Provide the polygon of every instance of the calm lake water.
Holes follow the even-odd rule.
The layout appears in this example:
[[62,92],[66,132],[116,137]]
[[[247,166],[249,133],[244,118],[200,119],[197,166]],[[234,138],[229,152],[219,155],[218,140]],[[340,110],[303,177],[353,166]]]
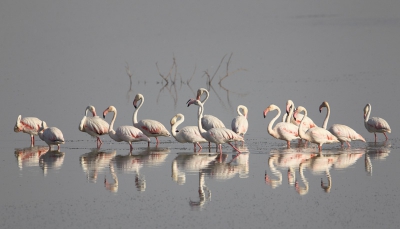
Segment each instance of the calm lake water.
[[[400,141],[398,115],[400,47],[398,43],[400,32],[399,1],[370,1],[360,4],[354,1],[318,2],[302,0],[257,2],[219,1],[194,2],[170,1],[142,2],[122,1],[115,3],[104,1],[83,2],[5,1],[0,4],[2,38],[0,42],[0,90],[2,113],[0,128],[1,228],[327,228],[398,228],[400,207],[399,186]],[[229,145],[223,145],[223,155],[215,154],[215,147],[208,148],[204,143],[201,153],[193,154],[193,144],[180,144],[173,138],[161,138],[157,148],[153,137],[149,149],[144,142],[135,143],[131,154],[127,143],[116,143],[107,136],[102,136],[103,146],[97,150],[95,139],[77,129],[87,105],[94,105],[99,115],[111,104],[119,110],[115,126],[132,124],[134,94],[142,93],[146,100],[138,115],[140,119],[148,118],[158,120],[170,129],[169,121],[177,112],[185,115],[183,126],[197,124],[197,106],[186,107],[186,102],[201,87],[209,88],[210,97],[205,106],[205,113],[217,116],[229,127],[240,103],[249,108],[249,129],[238,157]],[[268,124],[276,114],[275,110],[264,119],[261,112],[271,104],[277,104],[283,112],[287,99],[307,108],[308,114],[317,125],[322,125],[326,113],[317,111],[324,99],[332,106],[328,126],[338,123],[350,126],[365,138],[367,142],[352,142],[352,147],[341,149],[339,144],[324,145],[320,154],[315,146],[305,148],[293,140],[291,149],[287,149],[284,141],[274,139],[267,132]],[[48,152],[47,145],[37,137],[35,147],[29,147],[29,135],[12,131],[19,114],[37,117],[62,130],[66,141],[59,152]],[[378,134],[378,142],[374,143],[374,136],[364,128],[363,109],[368,102],[372,105],[371,116],[383,117],[393,129],[385,143],[383,134]],[[168,76],[168,85],[159,75]],[[207,85],[207,74],[214,79]],[[130,80],[126,71],[127,67],[133,76]]]

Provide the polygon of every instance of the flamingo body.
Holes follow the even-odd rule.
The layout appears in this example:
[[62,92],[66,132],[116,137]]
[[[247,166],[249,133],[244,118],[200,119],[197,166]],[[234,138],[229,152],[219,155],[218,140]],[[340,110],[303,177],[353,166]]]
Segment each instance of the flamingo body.
[[144,141],[150,142],[150,140],[142,131],[137,128],[133,126],[126,126],[128,125],[121,126],[114,130],[113,127],[117,115],[117,111],[114,106],[110,106],[103,112],[103,116],[105,119],[106,114],[109,112],[114,112],[114,115],[110,124],[109,127],[108,133],[111,138],[115,141],[119,142],[123,141],[127,142],[130,146],[130,150],[132,151],[133,147],[131,142]]
[[[212,115],[203,115],[203,116],[201,119],[201,123],[203,127],[206,131],[212,128],[225,128],[225,126],[221,120],[216,117]],[[199,88],[197,92],[197,100],[200,100],[201,96],[205,93],[206,95],[207,96],[203,99],[202,104],[205,104],[209,97],[209,91],[204,88]]]
[[[242,136],[244,136],[246,133],[248,129],[248,122],[247,118],[248,114],[248,108],[243,105],[239,105],[237,108],[238,116],[233,119],[231,123],[231,129],[236,133]],[[241,108],[243,111],[243,115],[240,111]]]
[[388,140],[388,138],[386,134],[386,132],[391,133],[391,129],[388,123],[384,119],[379,117],[375,117],[369,118],[371,111],[371,106],[372,105],[368,104],[364,107],[364,123],[365,127],[370,133],[374,133],[375,139],[375,143],[377,139],[376,134],[377,133],[383,133],[385,136],[386,140]]
[[[88,133],[91,136],[97,138],[97,147],[101,146],[102,142],[99,136],[106,134],[108,134],[109,124],[103,119],[96,115],[96,112],[94,106],[89,106],[86,108],[85,115],[80,122],[79,129],[80,131]],[[87,117],[87,111],[91,111],[93,115],[93,117]]]
[[202,149],[201,145],[199,143],[207,142],[201,135],[197,126],[186,126],[181,129],[178,132],[177,128],[184,120],[184,115],[179,113],[172,118],[170,122],[171,126],[171,132],[173,136],[178,142],[183,143],[193,143],[194,145],[194,151],[196,148],[196,144]]
[[266,108],[263,113],[264,117],[265,118],[268,112],[274,110],[278,110],[278,114],[272,119],[268,126],[268,133],[275,138],[278,139],[287,141],[287,147],[290,148],[290,141],[295,139],[299,139],[298,129],[300,129],[295,124],[287,122],[280,122],[278,123],[272,128],[274,122],[277,120],[281,113],[281,110],[276,105],[272,104]]
[[[298,115],[297,118],[293,118],[295,117],[292,115],[296,107],[295,107],[293,102],[292,100],[288,100],[286,106],[286,112],[289,114],[290,122],[296,125],[298,127],[303,119],[303,115],[301,114],[296,114]],[[311,118],[307,117],[305,117],[302,125],[303,125],[305,130],[312,128],[317,126]]]
[[51,151],[51,145],[57,145],[58,149],[59,151],[60,149],[60,144],[64,144],[65,142],[63,135],[61,131],[61,130],[56,127],[50,127],[44,128],[44,121],[40,130],[38,133],[39,137],[48,144],[49,148],[49,151]]
[[[22,118],[20,114],[17,119],[16,123],[14,127],[14,132],[21,132],[29,134],[31,139],[31,146],[35,145],[34,144],[34,136],[37,135],[41,127],[42,122],[43,121],[35,117],[26,117]],[[44,121],[44,128],[47,128],[47,125]]]
[[[159,142],[158,137],[161,136],[170,137],[171,135],[168,130],[167,130],[163,124],[155,120],[148,119],[144,119],[139,121],[137,121],[137,114],[144,102],[144,96],[141,94],[137,94],[134,99],[133,104],[136,109],[132,116],[133,126],[134,126],[139,129],[148,137],[154,137],[156,138],[157,146]],[[141,99],[141,102],[139,106],[137,106],[137,102],[140,101]]]

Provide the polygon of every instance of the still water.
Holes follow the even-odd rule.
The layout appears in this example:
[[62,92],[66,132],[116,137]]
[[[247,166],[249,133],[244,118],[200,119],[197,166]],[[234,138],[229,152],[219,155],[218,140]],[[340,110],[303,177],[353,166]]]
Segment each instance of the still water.
[[[320,2],[317,6],[312,0],[297,1],[276,1],[245,3],[228,1],[220,4],[213,1],[192,3],[156,1],[157,7],[143,2],[120,1],[117,5],[106,1],[86,2],[71,2],[19,1],[0,2],[0,30],[3,36],[0,42],[0,93],[2,110],[0,147],[0,228],[384,228],[398,228],[400,221],[398,214],[400,208],[399,185],[400,144],[398,115],[400,47],[397,40],[400,36],[399,1],[388,1],[355,3],[347,1]],[[203,151],[194,154],[192,144],[181,144],[171,137],[161,137],[157,148],[153,137],[149,148],[145,142],[134,143],[132,153],[127,142],[116,143],[107,136],[102,136],[103,145],[97,150],[95,139],[77,129],[87,105],[94,105],[99,115],[111,104],[119,110],[115,126],[132,125],[133,99],[136,93],[142,93],[146,100],[138,115],[138,119],[156,119],[170,129],[170,119],[179,112],[185,115],[184,126],[197,124],[197,107],[185,105],[200,86],[209,89],[210,95],[203,112],[219,117],[228,128],[240,103],[249,108],[249,126],[244,145],[237,144],[243,153],[239,155],[228,145],[224,145],[222,155],[215,154],[215,147],[203,143]],[[292,140],[292,147],[287,149],[285,141],[277,140],[268,134],[267,127],[276,112],[263,118],[262,111],[271,104],[276,104],[283,112],[287,99],[293,100],[296,106],[305,106],[316,125],[322,125],[326,113],[317,111],[324,99],[331,105],[331,115],[328,126],[337,123],[348,125],[364,137],[367,142],[351,142],[351,148],[341,148],[339,143],[323,145],[321,154],[315,146],[305,147]],[[30,147],[28,134],[12,132],[15,120],[20,116],[35,116],[60,129],[66,140],[60,151],[51,151],[37,136],[35,147]],[[375,144],[373,134],[366,131],[363,121],[363,108],[368,102],[372,105],[371,116],[383,117],[392,128],[388,142],[381,133]]]

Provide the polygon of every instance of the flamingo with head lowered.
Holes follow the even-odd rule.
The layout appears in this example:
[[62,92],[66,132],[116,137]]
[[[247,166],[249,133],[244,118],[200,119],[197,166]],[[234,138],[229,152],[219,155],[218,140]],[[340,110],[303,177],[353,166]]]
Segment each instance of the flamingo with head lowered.
[[[85,111],[85,115],[82,119],[79,125],[79,130],[87,133],[93,137],[97,138],[96,144],[97,142],[97,149],[98,147],[99,149],[103,142],[101,140],[99,136],[103,135],[108,133],[109,128],[109,124],[103,119],[98,116],[97,116],[96,112],[95,107],[90,105],[91,106],[87,106]],[[93,117],[88,117],[87,114],[89,110],[92,113]]]
[[[141,94],[137,94],[133,102],[133,105],[136,109],[134,113],[132,118],[133,124],[136,128],[140,129],[147,137],[155,137],[156,141],[156,146],[158,146],[159,142],[158,138],[159,136],[163,136],[170,137],[171,135],[168,130],[167,130],[163,124],[155,120],[147,119],[143,119],[139,121],[137,121],[137,114],[139,110],[144,103],[144,96]],[[138,101],[142,101],[141,102],[139,106],[137,105]],[[149,141],[148,145],[148,147],[150,143]]]
[[56,127],[46,127],[44,121],[42,121],[41,126],[39,130],[38,135],[41,139],[47,143],[49,147],[49,151],[51,151],[51,146],[53,145],[57,145],[58,149],[57,147],[58,152],[60,149],[60,144],[64,144],[65,142],[63,135],[61,131],[61,130]]
[[[36,134],[37,136],[40,129],[43,121],[35,117],[27,117],[21,118],[21,115],[19,115],[17,119],[16,123],[14,127],[14,132],[21,132],[29,134],[31,139],[31,146],[35,146],[34,145],[35,140],[34,137]],[[44,128],[47,128],[47,125],[44,121],[43,124]]]
[[193,143],[194,147],[194,151],[196,151],[196,145],[198,145],[201,151],[202,147],[199,143],[208,142],[201,135],[197,126],[186,126],[177,131],[177,127],[184,121],[184,115],[179,113],[172,118],[170,122],[171,126],[171,131],[172,135],[178,142],[183,143]]
[[200,133],[202,137],[206,139],[207,141],[212,142],[217,144],[220,151],[221,156],[222,154],[222,145],[223,143],[227,143],[233,147],[238,153],[239,154],[241,153],[237,148],[230,143],[230,142],[237,141],[244,141],[243,137],[237,134],[231,130],[226,128],[213,128],[206,131],[201,124],[201,119],[203,116],[204,107],[202,102],[199,100],[194,100],[192,99],[188,101],[188,107],[192,104],[199,106],[198,115],[198,128]]
[[[341,143],[341,147],[343,147],[343,143],[346,142],[349,148],[351,146],[349,142],[356,140],[359,140],[365,142],[365,139],[359,134],[351,128],[349,126],[341,124],[333,124],[328,130],[334,135],[336,136]],[[322,128],[326,129],[330,114],[330,107],[328,102],[326,101],[325,101],[320,105],[319,110],[321,114],[321,112],[323,107],[327,107],[327,112]]]
[[110,122],[108,133],[110,137],[114,140],[118,142],[124,141],[128,143],[130,146],[130,151],[134,150],[133,149],[132,142],[141,141],[145,141],[150,142],[150,140],[147,136],[142,133],[142,131],[137,128],[133,126],[129,126],[127,125],[118,127],[115,131],[113,127],[117,114],[117,109],[113,106],[109,106],[108,108],[104,110],[103,115],[104,119],[108,112],[113,112],[114,114],[111,123]]
[[379,117],[375,117],[369,118],[371,111],[371,106],[372,105],[368,104],[364,107],[364,123],[365,127],[370,133],[374,133],[375,139],[375,143],[377,140],[376,133],[383,133],[385,136],[387,142],[388,138],[386,134],[386,132],[391,133],[391,129],[388,123],[383,119]]

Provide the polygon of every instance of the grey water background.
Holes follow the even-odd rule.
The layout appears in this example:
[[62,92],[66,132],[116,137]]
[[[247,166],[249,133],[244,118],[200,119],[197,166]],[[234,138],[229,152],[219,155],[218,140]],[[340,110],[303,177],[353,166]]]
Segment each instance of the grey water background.
[[[400,32],[399,1],[393,1],[192,1],[42,1],[1,1],[0,6],[0,92],[2,108],[0,126],[1,228],[263,228],[267,227],[280,228],[397,228],[399,224],[399,144],[398,100],[400,47],[398,43]],[[131,124],[133,110],[132,101],[135,93],[142,93],[146,100],[138,115],[140,119],[147,118],[156,119],[169,128],[169,121],[177,112],[185,115],[184,125],[195,125],[197,108],[185,105],[199,87],[207,87],[205,71],[212,75],[216,72],[210,88],[210,98],[205,106],[205,113],[216,115],[228,126],[236,114],[236,105],[243,104],[249,108],[249,130],[246,136],[245,153],[228,164],[235,154],[228,145],[223,147],[224,161],[219,164],[205,148],[199,156],[193,156],[192,144],[179,144],[172,138],[162,138],[159,148],[154,148],[154,138],[150,149],[143,143],[136,143],[130,158],[127,143],[115,143],[106,135],[100,154],[94,149],[95,141],[88,135],[77,130],[87,104],[94,105],[99,114],[111,104],[119,110],[115,126]],[[282,109],[288,99],[307,108],[310,116],[318,125],[322,124],[325,113],[320,114],[317,107],[326,99],[332,108],[329,124],[339,123],[348,125],[366,138],[367,143],[354,142],[350,150],[341,150],[339,144],[323,146],[322,156],[310,157],[316,153],[316,148],[286,150],[284,142],[273,139],[267,132],[267,125],[276,113],[263,118],[261,112],[273,102]],[[37,138],[37,148],[29,148],[29,136],[12,130],[19,113],[23,116],[36,116],[61,129],[67,142],[60,147],[63,154],[46,153],[45,144]],[[363,124],[363,108],[368,102],[372,105],[371,115],[386,119],[392,128],[388,143],[380,133],[377,144],[373,144],[373,134],[367,132]],[[162,75],[168,75],[174,58],[177,66],[171,72],[176,81],[167,85],[159,75],[156,62]],[[225,75],[228,59],[231,54],[228,70],[231,74],[218,85],[219,79]],[[297,184],[288,178],[288,169],[294,173]],[[127,65],[132,73],[132,87],[126,72]],[[204,196],[199,195],[200,182]]]

